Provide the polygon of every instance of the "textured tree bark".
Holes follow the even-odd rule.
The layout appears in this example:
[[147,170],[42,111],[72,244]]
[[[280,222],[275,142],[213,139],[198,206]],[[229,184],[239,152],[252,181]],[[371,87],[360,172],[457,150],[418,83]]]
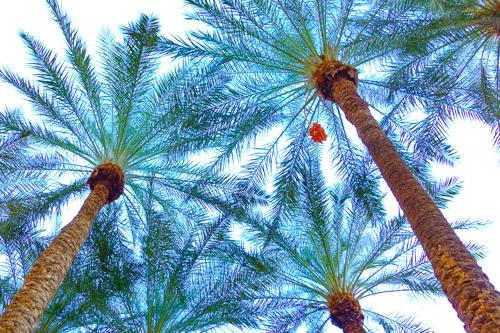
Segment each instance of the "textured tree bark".
[[368,150],[409,221],[414,232],[431,262],[436,276],[449,300],[464,324],[467,331],[473,333],[500,332],[500,294],[495,289],[474,258],[465,247],[431,198],[404,163],[381,127],[371,114],[367,103],[358,95],[356,86],[357,76],[353,77],[354,68],[341,64],[341,68],[328,77],[324,77],[320,91],[324,97],[336,102],[343,111],[348,121],[354,125],[360,138]]
[[22,333],[35,332],[38,324],[42,317],[48,305],[54,296],[64,279],[75,257],[88,236],[92,224],[98,212],[108,201],[109,191],[106,186],[97,183],[92,190],[75,217],[68,225],[63,228],[59,234],[37,260],[26,277],[23,285],[13,298],[0,319],[0,333]]
[[364,318],[361,307],[354,295],[347,293],[337,293],[331,295],[328,299],[328,306],[330,313],[330,319],[334,325],[342,329],[344,333],[365,333],[364,324]]
[[366,332],[362,324],[357,322],[353,322],[351,323],[347,323],[343,328],[343,332],[346,333],[366,333]]

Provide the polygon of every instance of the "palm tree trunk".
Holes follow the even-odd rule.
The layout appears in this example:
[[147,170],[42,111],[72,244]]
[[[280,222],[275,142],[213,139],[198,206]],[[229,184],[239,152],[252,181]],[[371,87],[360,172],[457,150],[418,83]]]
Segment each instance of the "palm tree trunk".
[[344,326],[343,328],[343,332],[346,333],[366,333],[362,323],[354,322],[353,323],[349,323]]
[[109,191],[107,187],[101,184],[96,184],[83,204],[79,212],[69,224],[63,228],[59,234],[37,260],[26,277],[23,285],[13,298],[0,319],[0,333],[22,333],[35,332],[38,324],[50,302],[54,296],[64,279],[75,257],[88,236],[92,224],[98,212],[108,201]]
[[431,198],[404,163],[381,127],[371,114],[367,103],[357,94],[357,73],[353,74],[354,68],[337,62],[343,67],[325,75],[322,80],[323,85],[318,88],[324,97],[337,103],[344,113],[348,121],[354,125],[360,138],[368,150],[409,221],[414,232],[433,266],[434,272],[448,298],[468,332],[500,332],[500,295],[495,289],[474,258],[465,247]]
[[336,293],[329,296],[328,301],[328,306],[330,313],[330,319],[334,325],[342,329],[344,333],[366,333],[364,326],[364,318],[360,304],[353,294],[347,293]]

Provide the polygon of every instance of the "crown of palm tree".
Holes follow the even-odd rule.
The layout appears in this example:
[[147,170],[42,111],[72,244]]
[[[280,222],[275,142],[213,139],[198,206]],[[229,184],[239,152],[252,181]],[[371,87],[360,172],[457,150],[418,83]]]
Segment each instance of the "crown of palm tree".
[[[273,170],[272,165],[280,149],[284,152],[280,161],[283,170],[276,190],[282,193],[284,198],[292,198],[297,186],[297,172],[302,160],[301,154],[313,123],[320,123],[325,129],[329,139],[325,144],[329,149],[330,158],[342,178],[351,183],[360,182],[356,173],[351,172],[362,158],[362,151],[348,134],[336,105],[325,101],[316,89],[318,72],[323,64],[338,60],[356,67],[367,68],[374,59],[394,51],[386,45],[370,43],[371,36],[361,28],[355,19],[361,9],[377,10],[363,1],[217,1],[191,0],[186,2],[193,8],[188,17],[205,23],[208,28],[204,31],[193,31],[188,39],[163,40],[162,47],[167,53],[175,56],[203,59],[219,64],[218,68],[233,79],[231,83],[233,102],[240,105],[232,111],[224,109],[225,126],[215,123],[224,134],[226,145],[215,161],[221,163],[240,156],[243,150],[257,140],[264,141],[254,153],[244,169],[245,177],[249,183],[262,185]],[[410,150],[413,159],[406,159],[411,168],[432,158],[453,164],[455,152],[449,147],[431,119],[415,123],[405,116],[413,101],[412,96],[402,96],[400,101],[385,113],[381,112],[381,124],[401,151]],[[387,95],[386,83],[363,77],[359,79],[360,92],[372,103],[386,106],[383,96]],[[416,173],[423,180],[423,175]]]
[[[266,244],[261,250],[262,261],[273,267],[277,278],[274,285],[260,295],[262,302],[267,302],[269,308],[265,322],[271,332],[293,332],[305,323],[309,332],[323,332],[329,320],[341,328],[343,323],[334,316],[342,316],[342,301],[347,298],[358,302],[381,294],[399,292],[414,296],[427,296],[442,295],[442,289],[434,276],[431,265],[403,216],[388,219],[383,211],[380,193],[372,187],[365,193],[356,193],[344,185],[327,186],[315,154],[311,153],[308,161],[309,167],[303,170],[298,203],[278,227],[272,226],[272,232],[268,231],[269,221],[260,219],[259,214],[249,221],[248,226],[254,233],[251,239],[254,244]],[[400,315],[380,313],[379,309],[363,308],[360,315],[365,317],[367,330],[381,328],[387,331],[431,332],[412,318]],[[440,187],[435,187],[434,197],[444,204],[456,193],[453,183],[445,181]],[[484,223],[478,221],[464,220],[453,224],[456,229],[476,228]],[[481,247],[470,243],[467,247],[481,257]],[[369,205],[362,197],[371,195]],[[354,316],[350,307],[348,313]]]
[[[35,81],[24,79],[4,67],[0,72],[0,78],[16,87],[30,102],[36,115],[35,119],[28,119],[16,110],[7,110],[0,115],[0,130],[11,135],[26,136],[25,140],[30,144],[30,152],[36,151],[44,154],[29,154],[23,159],[18,159],[13,167],[20,172],[39,172],[39,178],[61,179],[63,183],[46,190],[43,199],[46,209],[57,207],[85,188],[85,180],[95,166],[113,162],[122,169],[125,175],[124,209],[130,214],[139,212],[146,185],[153,177],[158,184],[156,200],[163,206],[186,207],[178,204],[188,198],[206,204],[216,204],[222,178],[206,173],[189,159],[198,151],[209,146],[212,137],[198,135],[196,128],[197,123],[195,111],[210,109],[223,87],[222,81],[200,80],[201,73],[190,66],[184,66],[165,75],[158,75],[160,53],[157,46],[159,27],[158,20],[143,15],[137,21],[122,29],[123,41],[107,33],[102,36],[99,69],[93,62],[77,32],[55,1],[48,1],[55,19],[59,25],[67,43],[67,61],[62,61],[39,40],[27,33],[20,34],[32,56],[31,66],[35,71]],[[193,181],[203,178],[203,184],[193,191]]]

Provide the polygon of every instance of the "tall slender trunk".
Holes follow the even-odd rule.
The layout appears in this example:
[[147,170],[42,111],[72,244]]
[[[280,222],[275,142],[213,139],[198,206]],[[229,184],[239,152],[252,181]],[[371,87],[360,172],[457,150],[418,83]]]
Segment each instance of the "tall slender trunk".
[[74,259],[88,235],[92,224],[98,212],[107,202],[109,191],[105,186],[98,184],[89,194],[78,213],[68,225],[63,228],[59,234],[37,260],[26,277],[23,285],[13,298],[0,319],[0,332],[18,333],[35,332],[38,324],[50,302],[54,296],[64,279]]
[[62,229],[58,236],[53,240],[49,246],[39,257],[27,275],[21,288],[12,299],[0,319],[0,333],[30,333],[35,331],[39,322],[42,318],[46,309],[63,281],[74,259],[88,236],[92,224],[100,209],[120,197],[124,189],[124,174],[119,165],[112,163],[102,163],[95,168],[87,181],[91,190],[78,213],[72,221]]
[[434,272],[450,302],[463,322],[467,331],[473,333],[500,332],[500,295],[495,289],[474,258],[465,247],[431,198],[404,163],[381,127],[371,114],[367,103],[357,94],[357,74],[354,68],[335,61],[331,61],[323,66],[323,76],[316,77],[315,84],[323,96],[337,103],[344,113],[348,121],[354,125],[360,138],[368,150],[409,221],[414,232],[433,266]]
[[329,296],[328,301],[328,306],[330,313],[330,319],[334,325],[342,329],[344,333],[366,333],[364,326],[364,318],[361,307],[354,295],[349,293],[336,293]]

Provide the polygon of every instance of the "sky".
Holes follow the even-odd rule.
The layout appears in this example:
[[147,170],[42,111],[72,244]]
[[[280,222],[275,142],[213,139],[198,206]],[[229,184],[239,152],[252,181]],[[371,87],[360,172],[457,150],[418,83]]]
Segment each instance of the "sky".
[[[449,142],[457,151],[461,159],[454,168],[446,167],[435,168],[435,174],[442,177],[459,176],[464,188],[444,212],[449,221],[467,218],[486,220],[492,223],[479,231],[470,231],[458,235],[465,241],[474,241],[486,246],[488,257],[479,263],[497,289],[500,287],[500,245],[498,239],[500,235],[500,157],[498,152],[493,149],[492,136],[488,128],[481,124],[468,121],[458,121],[449,130]],[[160,18],[162,34],[181,34],[187,29],[192,28],[192,22],[183,20],[183,3],[179,0],[62,0],[60,2],[87,45],[90,52],[95,53],[98,43],[98,37],[103,28],[109,28],[114,31],[121,25],[125,25],[138,17],[141,12],[152,14]],[[51,20],[47,6],[43,0],[0,0],[0,64],[26,76],[32,74],[26,65],[29,60],[23,44],[17,34],[21,30],[32,34],[63,55],[64,42],[56,24]],[[374,297],[361,304],[379,309],[383,313],[400,313],[414,316],[438,333],[456,333],[466,332],[451,306],[444,297],[433,302],[426,299],[419,299],[409,302],[405,296],[399,295]],[[13,89],[5,84],[0,83],[0,111],[6,106],[22,108],[27,111],[30,107]],[[396,210],[396,203],[391,202],[392,208]],[[334,327],[330,332],[339,332]],[[68,211],[70,218],[73,213]]]

